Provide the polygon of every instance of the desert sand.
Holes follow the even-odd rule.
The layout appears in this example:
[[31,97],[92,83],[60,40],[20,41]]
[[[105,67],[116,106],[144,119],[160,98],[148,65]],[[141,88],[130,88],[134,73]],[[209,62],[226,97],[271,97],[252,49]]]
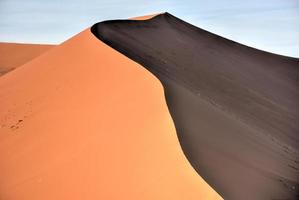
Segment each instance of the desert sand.
[[104,42],[143,66],[155,75],[163,84],[169,109],[175,123],[179,139],[186,156],[197,171],[224,199],[236,200],[295,199],[299,198],[299,108],[299,59],[276,55],[245,46],[206,31],[185,22],[166,12],[147,21],[121,20],[114,20],[97,23],[91,29],[95,36]]
[[16,68],[17,67],[22,65],[36,57],[37,57],[52,48],[55,45],[34,44],[30,44],[10,43],[2,43],[4,42],[0,43],[0,76]]
[[52,200],[81,199],[137,200],[170,199],[175,200],[222,199],[196,172],[185,157],[180,146],[172,119],[167,108],[162,85],[158,79],[141,66],[97,39],[88,28],[74,37],[35,59],[0,77],[0,97],[1,101],[0,114],[0,177],[0,196],[2,200]]

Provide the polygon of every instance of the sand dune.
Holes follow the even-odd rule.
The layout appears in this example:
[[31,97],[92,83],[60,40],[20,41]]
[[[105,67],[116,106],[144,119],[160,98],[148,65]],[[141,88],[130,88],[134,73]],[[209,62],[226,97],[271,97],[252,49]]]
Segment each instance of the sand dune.
[[100,41],[87,29],[68,41],[54,48],[47,53],[22,66],[0,78],[0,97],[1,101],[0,114],[0,178],[0,199],[5,200],[27,200],[106,199],[142,200],[165,199],[179,200],[218,199],[222,199],[194,170],[185,157],[180,147],[172,120],[167,108],[162,85],[152,74],[139,65]]
[[168,105],[175,124],[182,147],[189,160],[201,176],[217,191],[226,199],[246,200],[285,199],[297,199],[299,195],[299,109],[299,59],[275,55],[245,46],[218,36],[191,25],[169,14],[165,13],[146,21],[122,20],[117,20],[102,22],[94,25],[91,30],[98,38],[125,55],[139,63],[158,77],[164,86]]
[[0,43],[0,76],[16,68],[17,67],[22,65],[52,48],[55,45],[51,45],[29,44],[9,43]]

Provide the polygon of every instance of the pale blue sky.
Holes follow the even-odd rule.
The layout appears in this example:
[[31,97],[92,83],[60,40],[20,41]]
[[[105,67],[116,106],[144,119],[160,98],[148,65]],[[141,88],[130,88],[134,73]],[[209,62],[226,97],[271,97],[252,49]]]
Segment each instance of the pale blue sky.
[[166,11],[180,18],[197,26],[222,36],[253,47],[271,52],[295,57],[299,57],[299,0],[252,0],[248,1],[234,0],[159,0],[161,1],[153,0],[0,0],[0,41],[30,43],[49,43],[56,44],[60,43],[86,28],[97,22],[110,19],[117,19],[162,12]]

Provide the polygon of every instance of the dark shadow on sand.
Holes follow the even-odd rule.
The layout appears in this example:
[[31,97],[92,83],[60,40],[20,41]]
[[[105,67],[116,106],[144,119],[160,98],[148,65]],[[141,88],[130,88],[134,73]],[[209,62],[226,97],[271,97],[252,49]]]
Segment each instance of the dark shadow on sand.
[[163,83],[168,106],[176,127],[180,142],[186,156],[197,171],[210,185],[226,199],[240,200],[297,199],[299,192],[299,78],[299,59],[276,55],[245,46],[213,34],[189,24],[169,14],[165,13],[146,21],[126,20],[117,20],[101,22],[92,26],[91,31],[96,37],[131,59],[139,63],[156,76]]

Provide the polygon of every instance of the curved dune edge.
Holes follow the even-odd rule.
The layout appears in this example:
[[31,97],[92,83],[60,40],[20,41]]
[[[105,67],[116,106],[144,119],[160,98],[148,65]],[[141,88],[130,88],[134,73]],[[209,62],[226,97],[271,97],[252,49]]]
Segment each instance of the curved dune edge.
[[298,102],[299,93],[298,86],[299,59],[277,55],[251,48],[216,35],[187,23],[168,13],[164,13],[147,21],[115,20],[100,22],[92,26],[91,30],[97,38],[138,63],[155,75],[163,84],[166,95],[167,104],[175,124],[181,145],[190,162],[203,178],[226,199],[246,200],[259,199],[297,199],[299,192],[299,162],[298,153],[299,149]]
[[43,55],[0,78],[0,95],[1,99],[0,116],[0,157],[1,161],[0,170],[1,174],[0,191],[1,199],[31,199],[152,199],[222,199],[194,170],[184,156],[177,139],[174,126],[166,105],[162,86],[158,80],[145,69],[103,43],[99,42],[87,29],[73,38]]
[[1,76],[18,67],[28,62],[54,47],[56,45],[35,44],[28,44],[12,43],[8,43],[0,42],[0,76]]

